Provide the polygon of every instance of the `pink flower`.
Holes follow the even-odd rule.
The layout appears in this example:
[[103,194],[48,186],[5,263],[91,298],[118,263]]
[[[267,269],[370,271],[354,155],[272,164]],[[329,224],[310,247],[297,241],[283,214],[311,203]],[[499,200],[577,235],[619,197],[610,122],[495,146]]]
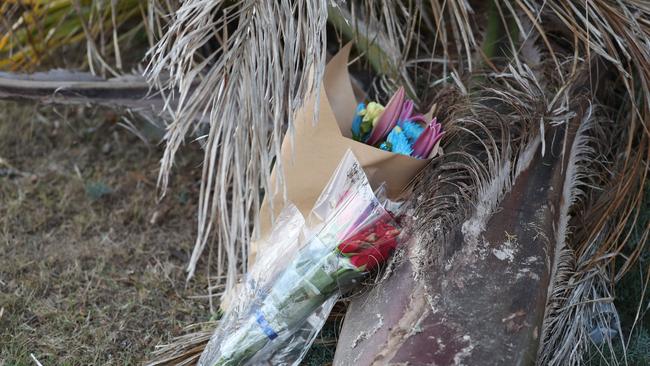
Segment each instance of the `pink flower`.
[[437,123],[437,119],[434,117],[432,121],[427,125],[422,133],[419,137],[415,142],[413,146],[413,151],[412,156],[417,158],[424,159],[428,158],[433,148],[440,139],[441,139],[445,132],[443,132],[441,124]]
[[405,92],[403,87],[400,87],[397,91],[391,98],[380,117],[378,119],[366,143],[370,145],[375,145],[384,140],[390,131],[395,127],[404,108]]
[[397,123],[401,126],[402,123],[410,119],[411,116],[414,108],[414,102],[410,100],[406,100],[403,104],[401,110]]

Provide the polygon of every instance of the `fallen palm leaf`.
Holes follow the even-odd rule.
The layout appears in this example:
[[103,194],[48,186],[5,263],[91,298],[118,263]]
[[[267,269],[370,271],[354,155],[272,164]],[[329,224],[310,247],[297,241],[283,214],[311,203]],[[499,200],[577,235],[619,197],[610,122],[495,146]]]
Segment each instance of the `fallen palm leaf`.
[[53,103],[74,104],[93,103],[106,106],[130,108],[147,112],[151,114],[158,115],[162,109],[164,103],[160,97],[150,92],[150,87],[142,77],[134,76],[109,79],[103,79],[88,73],[72,72],[61,70],[32,74],[15,74],[0,72],[0,99],[18,99],[33,100],[43,103]]

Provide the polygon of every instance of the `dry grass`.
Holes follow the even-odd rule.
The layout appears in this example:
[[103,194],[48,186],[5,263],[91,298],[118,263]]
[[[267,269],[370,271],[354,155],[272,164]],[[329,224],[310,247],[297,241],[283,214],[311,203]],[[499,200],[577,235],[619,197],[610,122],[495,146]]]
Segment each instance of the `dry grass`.
[[123,365],[140,363],[148,357],[156,345],[180,333],[184,325],[209,319],[208,301],[190,298],[205,293],[205,276],[199,276],[186,289],[184,267],[187,263],[195,235],[199,169],[189,161],[197,161],[197,156],[186,156],[177,161],[184,174],[175,176],[170,193],[161,203],[156,203],[155,181],[161,150],[155,146],[147,146],[130,133],[115,124],[116,116],[109,112],[75,108],[54,112],[4,102],[0,108],[0,236],[0,365],[34,365],[30,352],[44,364],[72,365],[107,364]]

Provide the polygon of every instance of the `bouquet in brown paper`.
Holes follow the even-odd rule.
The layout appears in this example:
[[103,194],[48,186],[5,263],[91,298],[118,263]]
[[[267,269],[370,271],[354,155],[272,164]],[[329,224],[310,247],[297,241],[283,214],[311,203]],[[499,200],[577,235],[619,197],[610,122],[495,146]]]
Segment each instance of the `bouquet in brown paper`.
[[[439,140],[442,135],[441,127],[434,118],[413,112],[413,102],[407,99],[401,87],[384,107],[376,102],[360,103],[355,97],[347,67],[350,49],[349,43],[333,57],[326,67],[318,107],[315,106],[315,96],[311,97],[297,113],[294,120],[295,130],[283,140],[281,159],[285,190],[278,189],[276,170],[272,172],[272,188],[265,197],[260,212],[259,237],[264,238],[269,232],[273,218],[277,216],[286,201],[293,202],[303,215],[307,215],[346,151],[351,150],[358,159],[372,186],[384,184],[388,198],[396,198],[406,189],[419,171],[437,154]],[[251,243],[249,263],[253,263],[261,241]]]

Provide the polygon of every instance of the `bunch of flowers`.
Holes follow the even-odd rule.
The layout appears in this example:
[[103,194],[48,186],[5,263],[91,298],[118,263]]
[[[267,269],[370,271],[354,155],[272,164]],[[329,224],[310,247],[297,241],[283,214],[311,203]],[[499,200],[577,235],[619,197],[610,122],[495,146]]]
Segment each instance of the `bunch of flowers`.
[[414,104],[412,100],[406,98],[404,88],[400,87],[385,107],[376,102],[360,103],[357,107],[351,130],[354,139],[384,150],[421,159],[428,159],[434,147],[445,133],[435,117],[429,120],[423,115],[414,112]]
[[[356,161],[346,170],[339,169],[338,175],[341,180],[335,179],[324,192],[327,211],[325,219],[307,236],[306,243],[293,253],[289,247],[277,248],[281,253],[279,257],[290,257],[285,264],[278,264],[282,259],[264,267],[263,278],[249,279],[240,297],[241,302],[235,305],[236,310],[226,315],[199,361],[199,365],[210,366],[239,365],[251,365],[263,362],[286,364],[286,359],[272,359],[279,353],[286,356],[288,345],[295,343],[301,329],[310,328],[311,334],[316,335],[317,327],[309,324],[311,318],[329,301],[336,299],[379,265],[387,260],[397,245],[400,228],[393,216],[376,197]],[[290,226],[284,228],[280,225],[277,229],[283,241],[290,236]],[[310,342],[303,338],[300,348],[306,349]],[[346,183],[335,185],[342,180]]]

